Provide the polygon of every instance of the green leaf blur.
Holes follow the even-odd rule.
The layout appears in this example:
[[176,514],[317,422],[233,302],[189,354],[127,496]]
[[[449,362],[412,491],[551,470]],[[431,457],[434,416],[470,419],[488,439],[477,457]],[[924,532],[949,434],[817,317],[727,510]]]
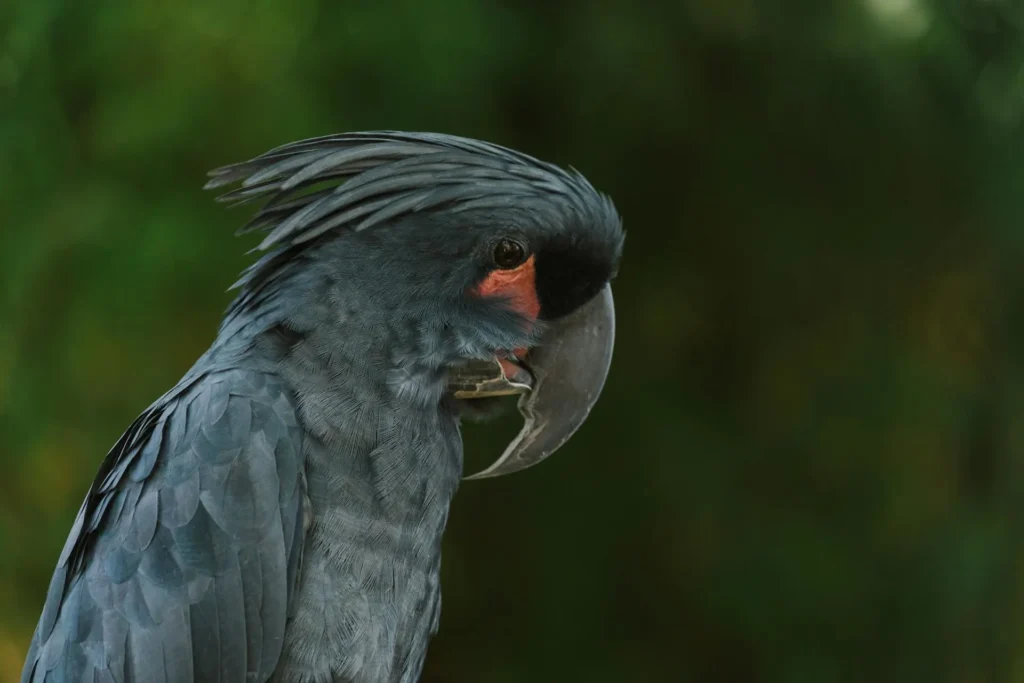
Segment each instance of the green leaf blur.
[[[493,140],[580,170],[617,201],[628,235],[617,291],[619,342],[608,387],[590,422],[556,458],[519,476],[464,485],[454,505],[445,547],[443,623],[427,663],[425,683],[694,681],[792,683],[911,681],[971,683],[1024,680],[1024,5],[1012,0],[659,0],[209,1],[23,0],[0,4],[0,588],[0,681],[16,681],[56,558],[100,459],[137,414],[179,378],[210,341],[252,240],[232,237],[248,210],[226,211],[200,190],[207,170],[303,137],[342,131],[387,128],[442,131]],[[468,465],[483,466],[517,425],[468,428]]]

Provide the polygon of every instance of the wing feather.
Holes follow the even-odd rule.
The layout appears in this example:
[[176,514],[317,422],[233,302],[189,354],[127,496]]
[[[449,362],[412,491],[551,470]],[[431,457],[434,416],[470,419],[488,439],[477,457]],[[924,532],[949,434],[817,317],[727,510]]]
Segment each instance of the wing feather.
[[22,676],[23,683],[79,683],[86,680],[125,683],[244,683],[268,681],[279,659],[303,543],[302,466],[294,407],[277,379],[238,368],[191,378],[156,403],[135,421],[107,456],[79,513],[56,568]]

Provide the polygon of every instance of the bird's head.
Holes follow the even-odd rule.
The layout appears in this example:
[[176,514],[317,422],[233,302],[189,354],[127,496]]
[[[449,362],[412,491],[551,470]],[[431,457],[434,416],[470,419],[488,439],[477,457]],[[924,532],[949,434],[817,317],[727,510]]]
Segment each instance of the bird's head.
[[402,350],[404,361],[443,377],[446,401],[468,405],[483,403],[502,395],[519,394],[525,426],[494,465],[476,476],[495,476],[522,469],[542,460],[567,441],[586,418],[600,393],[610,364],[614,335],[614,311],[609,283],[617,271],[623,240],[621,221],[609,199],[595,190],[582,176],[503,147],[447,135],[387,131],[332,136],[289,144],[247,162],[215,170],[207,187],[219,187],[241,180],[243,186],[223,196],[229,201],[269,200],[242,231],[262,230],[268,233],[259,248],[274,249],[245,273],[237,308],[257,299],[286,266],[314,250],[316,267],[368,274],[364,296],[393,323],[415,330],[414,342]]

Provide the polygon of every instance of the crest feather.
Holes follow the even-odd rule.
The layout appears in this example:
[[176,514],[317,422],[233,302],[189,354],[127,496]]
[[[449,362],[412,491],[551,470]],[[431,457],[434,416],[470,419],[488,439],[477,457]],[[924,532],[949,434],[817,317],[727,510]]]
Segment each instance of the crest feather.
[[566,170],[519,152],[486,142],[444,134],[382,131],[330,135],[283,145],[253,159],[213,170],[205,189],[221,188],[237,183],[241,186],[220,196],[217,200],[235,205],[264,200],[264,204],[236,234],[260,231],[267,233],[256,250],[277,249],[251,266],[235,286],[244,286],[272,276],[266,269],[279,267],[284,255],[332,230],[365,230],[407,214],[436,209],[454,210],[499,209],[554,201],[584,217],[614,210],[609,199],[599,194],[579,172]]

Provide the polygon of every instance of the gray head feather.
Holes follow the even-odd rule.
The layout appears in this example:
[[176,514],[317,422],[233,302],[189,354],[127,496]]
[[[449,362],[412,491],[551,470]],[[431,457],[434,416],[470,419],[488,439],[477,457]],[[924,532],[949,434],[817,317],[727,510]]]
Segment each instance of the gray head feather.
[[615,213],[610,200],[597,192],[579,172],[565,170],[516,151],[481,141],[441,134],[385,131],[333,135],[284,145],[251,160],[212,171],[206,188],[217,188],[241,181],[241,187],[221,196],[219,200],[236,204],[266,199],[266,204],[238,233],[260,230],[268,233],[257,249],[277,248],[248,269],[234,286],[248,286],[273,278],[273,271],[301,252],[301,247],[334,230],[362,231],[411,213],[442,209],[451,211],[524,209],[569,211],[581,220]]

